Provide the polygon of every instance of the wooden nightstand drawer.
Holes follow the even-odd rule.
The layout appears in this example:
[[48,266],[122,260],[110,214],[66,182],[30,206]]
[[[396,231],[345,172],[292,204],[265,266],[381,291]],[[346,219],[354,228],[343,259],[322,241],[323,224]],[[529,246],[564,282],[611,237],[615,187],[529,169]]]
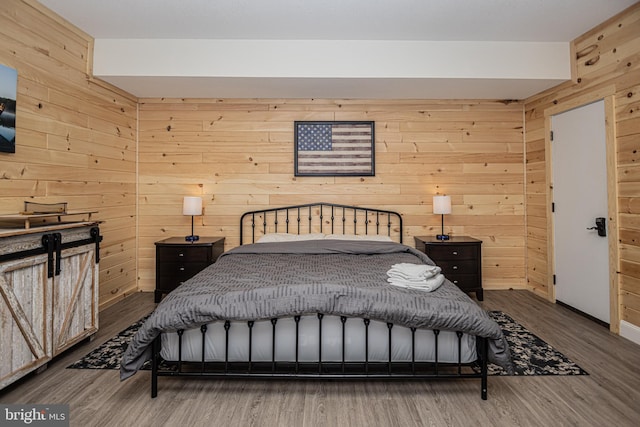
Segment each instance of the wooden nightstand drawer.
[[203,246],[165,246],[158,249],[157,254],[157,260],[160,262],[186,262],[187,259],[190,262],[198,262],[202,263],[207,261],[211,251],[209,247]]
[[157,280],[163,282],[182,282],[190,278],[208,266],[210,264],[202,263],[192,263],[189,262],[185,263],[161,263],[158,269],[159,273]]
[[478,268],[478,262],[476,259],[446,260],[441,260],[439,258],[436,264],[441,267],[443,273],[446,275],[452,274],[471,273],[475,274]]
[[440,260],[454,260],[456,259],[473,260],[477,259],[477,250],[476,246],[448,245],[443,245],[441,246],[429,245],[427,255]]
[[453,283],[458,286],[461,290],[466,291],[471,291],[478,287],[479,280],[478,276],[474,274],[462,274],[456,273],[446,274],[445,272],[445,276]]

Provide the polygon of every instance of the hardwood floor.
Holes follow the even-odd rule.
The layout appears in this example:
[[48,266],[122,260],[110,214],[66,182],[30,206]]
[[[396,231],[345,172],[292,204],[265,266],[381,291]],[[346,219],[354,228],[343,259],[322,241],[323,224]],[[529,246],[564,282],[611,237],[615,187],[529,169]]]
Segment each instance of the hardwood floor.
[[485,298],[481,305],[489,310],[502,310],[577,363],[591,375],[581,376],[489,377],[489,399],[482,402],[477,381],[385,382],[275,381],[203,380],[187,381],[160,377],[158,398],[150,399],[149,372],[142,371],[124,382],[119,381],[118,372],[113,370],[71,370],[66,367],[154,308],[153,293],[138,293],[100,313],[100,330],[93,341],[80,344],[51,363],[43,373],[31,375],[0,392],[0,403],[65,403],[70,405],[71,426],[403,426],[640,426],[640,347],[565,308],[551,304],[527,291],[485,291]]

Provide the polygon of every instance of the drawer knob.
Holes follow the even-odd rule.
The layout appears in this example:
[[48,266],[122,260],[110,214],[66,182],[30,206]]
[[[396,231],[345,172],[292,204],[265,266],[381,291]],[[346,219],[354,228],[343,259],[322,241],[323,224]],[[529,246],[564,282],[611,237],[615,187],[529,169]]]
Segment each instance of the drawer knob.
[[458,252],[457,251],[453,251],[452,254],[454,255],[458,255]]
[[181,271],[185,271],[185,268],[184,267],[180,267],[179,270]]
[[458,268],[458,266],[453,266],[453,268],[452,266],[453,270],[457,270]]
[[178,255],[179,257],[183,257],[184,255],[184,253],[179,253]]
[[454,280],[453,283],[457,285],[458,284],[458,280]]

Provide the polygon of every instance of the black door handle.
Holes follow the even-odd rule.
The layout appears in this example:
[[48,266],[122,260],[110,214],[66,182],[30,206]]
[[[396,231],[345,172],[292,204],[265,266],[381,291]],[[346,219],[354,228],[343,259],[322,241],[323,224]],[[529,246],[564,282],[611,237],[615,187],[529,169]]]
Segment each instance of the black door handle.
[[595,219],[595,225],[596,226],[587,228],[589,230],[597,230],[599,236],[605,237],[607,235],[606,232],[606,219],[603,217],[599,217]]

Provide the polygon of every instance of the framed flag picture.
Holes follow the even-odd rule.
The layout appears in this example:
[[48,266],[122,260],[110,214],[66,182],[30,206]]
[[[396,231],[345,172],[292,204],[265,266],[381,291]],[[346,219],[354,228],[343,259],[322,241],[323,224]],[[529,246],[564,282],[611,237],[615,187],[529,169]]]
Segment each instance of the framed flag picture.
[[375,176],[375,144],[374,121],[295,121],[294,126],[294,145],[295,149],[294,162],[295,176]]
[[0,64],[0,152],[15,153],[15,142],[16,128],[15,130],[16,114],[17,82],[17,70]]

